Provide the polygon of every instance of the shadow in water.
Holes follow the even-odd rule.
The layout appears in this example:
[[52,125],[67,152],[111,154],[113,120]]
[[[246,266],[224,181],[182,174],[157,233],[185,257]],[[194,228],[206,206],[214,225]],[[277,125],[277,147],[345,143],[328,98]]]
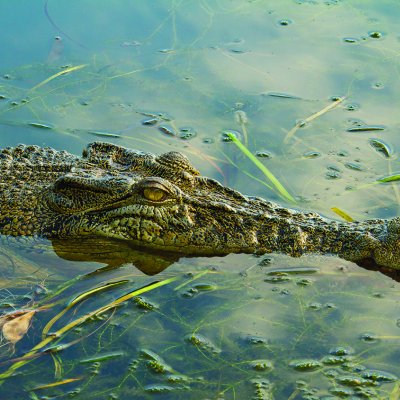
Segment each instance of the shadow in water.
[[127,241],[97,237],[91,238],[69,239],[53,239],[52,244],[54,252],[60,257],[66,260],[75,261],[95,262],[107,265],[93,272],[94,273],[104,271],[116,268],[124,264],[131,263],[142,272],[147,275],[154,275],[161,272],[179,259],[180,255],[170,253],[145,250],[131,247]]

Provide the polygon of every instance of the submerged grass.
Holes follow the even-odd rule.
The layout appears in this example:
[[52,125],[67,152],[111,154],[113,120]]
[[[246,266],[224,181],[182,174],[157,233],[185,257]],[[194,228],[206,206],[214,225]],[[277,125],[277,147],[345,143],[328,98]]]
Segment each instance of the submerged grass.
[[[122,303],[135,297],[141,294],[146,293],[160,287],[171,283],[180,278],[178,277],[172,277],[159,282],[154,283],[126,294],[109,303],[74,320],[56,331],[52,335],[45,338],[35,346],[3,373],[0,374],[0,385],[8,378],[14,374],[17,370],[36,358],[38,352],[44,350],[45,346],[57,340],[57,341],[67,332],[91,318],[95,316],[99,316],[112,309],[113,309]],[[59,315],[60,317],[65,313],[64,309]],[[76,304],[80,301],[72,301],[72,304]],[[67,309],[72,308],[68,304]],[[53,318],[54,322],[59,318]]]
[[64,69],[53,75],[52,75],[38,84],[31,88],[31,91],[35,91],[37,89],[41,87],[58,77],[66,74],[83,68],[87,66],[89,64],[82,64],[80,65],[74,66],[67,68]]

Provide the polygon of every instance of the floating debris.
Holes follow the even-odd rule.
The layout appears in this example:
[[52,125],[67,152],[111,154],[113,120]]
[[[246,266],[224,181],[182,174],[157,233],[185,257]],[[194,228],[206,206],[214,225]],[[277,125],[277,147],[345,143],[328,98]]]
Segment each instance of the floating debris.
[[179,138],[183,140],[187,140],[191,139],[197,135],[197,134],[194,129],[186,127],[184,128],[180,128],[179,134]]
[[241,140],[241,133],[233,130],[225,130],[227,131],[223,131],[221,135],[221,140],[224,142],[232,142],[234,141],[233,136],[238,140]]
[[53,129],[53,126],[49,124],[47,124],[36,122],[32,122],[28,123],[28,125],[36,128],[43,129]]
[[308,286],[314,283],[315,282],[311,279],[307,278],[302,278],[297,280],[296,279],[296,284],[299,286]]
[[345,167],[352,170],[359,171],[364,171],[365,169],[361,164],[357,163],[347,162],[346,164],[345,162]]
[[310,151],[303,154],[304,159],[305,158],[312,159],[317,158],[321,156],[321,153],[317,151]]
[[167,113],[161,112],[140,111],[139,111],[135,111],[139,114],[148,117],[157,119],[159,121],[163,120],[164,121],[171,121],[173,118],[169,115]]
[[93,363],[105,361],[125,356],[125,352],[117,351],[113,352],[110,352],[106,353],[96,356],[88,358],[86,358],[80,361],[80,363],[84,364],[89,363]]
[[176,134],[173,128],[169,126],[163,125],[158,127],[159,131],[160,131],[165,134],[171,136],[176,136]]
[[273,259],[270,257],[266,257],[264,258],[258,262],[258,265],[262,267],[269,265],[273,262]]
[[282,98],[287,99],[301,99],[300,97],[293,95],[284,93],[276,92],[269,92],[265,94],[262,95],[264,95],[274,97]]
[[168,54],[175,52],[175,50],[174,49],[166,48],[164,49],[162,49],[158,50],[159,53]]
[[254,379],[251,382],[255,389],[255,396],[251,398],[258,400],[271,400],[274,398],[273,395],[273,386],[268,380]]
[[149,126],[157,124],[160,120],[159,118],[149,118],[151,119],[146,119],[141,122],[143,126]]
[[156,360],[148,360],[146,364],[149,369],[156,373],[160,374],[169,373],[170,373],[174,370],[162,359],[160,358]]
[[400,174],[396,174],[388,176],[378,179],[377,182],[383,183],[392,182],[400,180]]
[[316,273],[320,271],[320,269],[316,267],[293,267],[289,268],[284,268],[276,269],[268,271],[267,275],[279,275],[283,274],[287,275],[308,274],[312,274]]
[[239,54],[243,54],[249,52],[248,50],[234,49],[230,49],[228,50],[232,53]]
[[386,144],[383,140],[375,138],[371,138],[369,141],[370,145],[378,152],[383,155],[385,156],[383,157],[389,158],[393,155],[393,151],[390,145]]
[[273,275],[266,278],[263,280],[266,282],[275,284],[280,283],[285,283],[291,281],[292,278],[285,273],[281,273],[279,274]]
[[145,359],[147,360],[146,364],[148,368],[149,368],[154,372],[161,374],[174,372],[172,367],[167,364],[164,360],[164,359],[154,352],[150,350],[146,349],[141,349],[140,352],[140,356]]
[[357,111],[359,109],[359,105],[354,103],[350,103],[352,104],[347,104],[346,107],[347,110],[350,111]]
[[270,371],[273,369],[273,365],[271,361],[263,359],[258,359],[260,360],[254,360],[249,363],[250,367],[255,370],[258,371]]
[[31,322],[32,318],[36,312],[34,309],[30,311],[17,311],[6,315],[1,317],[0,324],[1,330],[4,338],[10,343],[14,344],[23,338],[29,329]]
[[256,156],[260,158],[271,158],[272,156],[270,152],[266,151],[257,151],[255,152],[255,156]]
[[376,382],[393,382],[398,380],[398,378],[394,375],[383,371],[375,370],[367,370],[362,372],[361,377],[362,375],[362,378]]
[[145,386],[144,390],[147,392],[152,393],[161,393],[170,392],[174,390],[174,389],[172,386],[160,384],[151,384],[146,386]]
[[372,88],[376,89],[380,90],[378,89],[382,89],[386,86],[381,82],[377,82],[373,84],[372,87]]
[[347,356],[328,355],[328,356],[323,357],[321,360],[322,363],[326,365],[340,365],[350,360],[349,359]]
[[217,354],[221,352],[221,350],[214,345],[209,339],[202,335],[197,333],[193,333],[185,337],[186,341],[197,347],[202,348],[200,349],[206,350],[212,353]]
[[217,286],[213,284],[209,283],[198,283],[194,285],[193,284],[193,288],[198,291],[212,291],[217,289]]
[[189,381],[189,379],[188,377],[184,375],[175,374],[171,374],[167,376],[167,380],[171,383],[185,383]]
[[377,31],[372,31],[368,33],[368,35],[369,37],[374,39],[378,39],[382,38],[383,34],[381,32]]
[[138,296],[133,299],[133,301],[137,306],[138,307],[145,310],[150,311],[154,310],[159,308],[160,307],[156,304],[152,302],[151,302],[144,297],[142,296]]
[[297,360],[291,361],[289,365],[293,368],[298,371],[305,372],[313,371],[322,368],[323,365],[320,361],[311,359],[305,359],[301,360]]
[[347,38],[343,38],[343,41],[346,43],[358,43],[359,41],[359,39],[350,37],[345,37]]
[[347,129],[347,132],[360,132],[377,131],[381,131],[385,129],[385,127],[381,125],[362,125],[358,126],[355,126]]
[[353,387],[358,386],[370,386],[371,382],[357,375],[346,375],[344,376],[340,376],[336,378],[336,381],[341,384],[347,386]]
[[120,138],[121,138],[121,135],[113,133],[98,131],[87,131],[87,133],[97,136],[102,137]]
[[243,339],[247,344],[254,345],[267,345],[268,341],[267,339],[261,336],[253,335],[248,335],[243,338]]
[[77,378],[72,378],[66,379],[59,381],[34,387],[35,388],[29,389],[33,391],[46,389],[55,387],[66,384],[78,381],[79,380],[84,379],[81,377]]
[[282,26],[287,26],[293,23],[292,22],[290,19],[283,19],[279,21],[278,24]]
[[328,170],[330,171],[327,171],[325,175],[326,179],[340,179],[341,177],[341,173],[337,171],[332,170]]
[[368,332],[360,335],[360,339],[363,341],[368,342],[374,342],[378,341],[378,336],[373,333]]

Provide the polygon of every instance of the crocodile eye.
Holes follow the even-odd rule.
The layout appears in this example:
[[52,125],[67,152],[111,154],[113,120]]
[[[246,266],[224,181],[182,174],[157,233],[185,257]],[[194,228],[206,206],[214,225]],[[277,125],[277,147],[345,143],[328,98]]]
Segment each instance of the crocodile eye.
[[144,197],[148,200],[157,202],[162,201],[167,197],[167,193],[163,190],[159,188],[151,187],[146,187],[145,189],[144,187],[143,193]]

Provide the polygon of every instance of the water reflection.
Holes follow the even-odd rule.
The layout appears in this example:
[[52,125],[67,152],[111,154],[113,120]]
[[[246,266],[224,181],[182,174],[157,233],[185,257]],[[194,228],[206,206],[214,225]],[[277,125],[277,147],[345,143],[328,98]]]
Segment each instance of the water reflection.
[[52,244],[54,252],[63,259],[73,261],[80,261],[101,263],[107,265],[96,271],[113,269],[125,264],[131,263],[143,273],[147,275],[155,275],[163,271],[180,258],[177,254],[153,251],[147,251],[133,248],[128,241],[116,240],[104,238],[84,238],[72,240],[61,240],[52,239]]

